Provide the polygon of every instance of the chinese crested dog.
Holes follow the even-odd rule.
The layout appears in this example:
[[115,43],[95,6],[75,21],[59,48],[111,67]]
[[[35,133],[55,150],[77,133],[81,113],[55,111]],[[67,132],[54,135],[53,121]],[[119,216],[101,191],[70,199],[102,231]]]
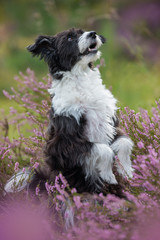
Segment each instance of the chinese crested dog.
[[[45,162],[47,167],[37,170],[32,178],[29,188],[34,189],[38,183],[41,188],[45,188],[45,181],[54,182],[55,176],[61,172],[68,182],[69,186],[76,188],[77,192],[100,193],[107,194],[107,192],[113,193],[121,197],[122,193],[120,186],[113,171],[113,164],[116,168],[118,173],[125,177],[132,177],[132,169],[130,157],[133,145],[129,137],[125,136],[119,127],[119,123],[116,114],[117,109],[116,100],[110,91],[103,85],[100,73],[97,67],[93,67],[93,62],[100,58],[101,54],[99,50],[100,46],[105,43],[105,38],[93,31],[84,31],[80,29],[71,29],[52,36],[40,36],[36,39],[35,43],[27,48],[34,56],[38,56],[48,64],[49,70],[53,80],[51,87],[48,91],[51,95],[52,103],[49,117],[48,138],[45,148]],[[117,154],[119,161],[114,161]]]

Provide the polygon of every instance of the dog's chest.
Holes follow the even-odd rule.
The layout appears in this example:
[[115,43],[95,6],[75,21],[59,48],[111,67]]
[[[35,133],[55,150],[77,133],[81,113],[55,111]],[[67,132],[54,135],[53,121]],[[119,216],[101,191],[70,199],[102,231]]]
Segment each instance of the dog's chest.
[[52,101],[52,105],[56,114],[68,116],[73,115],[78,121],[82,115],[86,118],[87,122],[85,129],[85,134],[89,141],[94,142],[101,142],[109,144],[112,139],[113,139],[115,131],[112,118],[115,116],[116,110],[116,100],[113,96],[109,90],[107,90],[103,84],[98,71],[91,71],[87,74],[83,74],[83,76],[77,76],[73,79],[69,76],[65,76],[65,79],[62,80],[61,83],[53,84],[50,93],[54,91],[54,96]]

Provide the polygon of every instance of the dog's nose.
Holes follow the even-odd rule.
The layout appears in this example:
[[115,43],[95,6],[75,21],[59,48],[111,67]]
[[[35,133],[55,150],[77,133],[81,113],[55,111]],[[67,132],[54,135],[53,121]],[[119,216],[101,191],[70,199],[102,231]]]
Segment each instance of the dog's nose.
[[95,31],[91,31],[88,36],[88,37],[95,38],[96,38],[96,32]]

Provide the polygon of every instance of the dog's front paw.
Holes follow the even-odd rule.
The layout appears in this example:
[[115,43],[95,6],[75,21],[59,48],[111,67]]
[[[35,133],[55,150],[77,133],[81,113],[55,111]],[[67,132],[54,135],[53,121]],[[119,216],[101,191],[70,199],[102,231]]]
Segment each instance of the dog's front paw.
[[114,174],[112,173],[101,172],[100,175],[101,178],[106,182],[110,184],[117,184],[118,183],[116,179]]
[[118,172],[124,177],[131,178],[133,178],[133,174],[134,170],[131,166],[122,166],[118,164],[117,167]]
[[129,178],[133,178],[133,174],[134,170],[131,166],[130,169],[129,167],[126,171],[125,169],[126,175],[128,175]]

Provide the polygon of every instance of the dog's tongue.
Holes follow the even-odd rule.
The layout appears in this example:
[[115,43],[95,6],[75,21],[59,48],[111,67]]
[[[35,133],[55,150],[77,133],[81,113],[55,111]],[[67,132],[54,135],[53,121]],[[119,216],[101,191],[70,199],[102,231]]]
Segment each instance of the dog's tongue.
[[89,53],[90,52],[97,50],[97,43],[94,43],[90,45],[88,49]]
[[97,50],[96,46],[95,48],[88,48],[89,51],[93,51]]

